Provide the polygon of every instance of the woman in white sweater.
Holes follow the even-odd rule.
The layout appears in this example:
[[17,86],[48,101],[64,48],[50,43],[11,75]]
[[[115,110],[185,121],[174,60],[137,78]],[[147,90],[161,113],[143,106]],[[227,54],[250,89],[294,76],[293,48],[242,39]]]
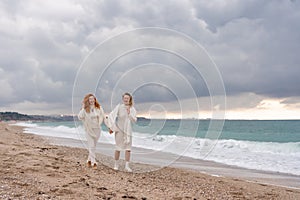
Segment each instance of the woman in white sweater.
[[83,103],[82,109],[80,111],[78,115],[79,120],[82,120],[85,129],[88,148],[89,153],[87,161],[87,165],[88,167],[92,167],[97,170],[97,163],[95,157],[96,145],[101,133],[101,124],[103,123],[104,119],[104,113],[103,109],[100,105],[96,98],[93,94],[87,94],[84,98],[82,103]]
[[117,170],[119,169],[118,163],[120,155],[120,150],[125,150],[125,170],[128,172],[132,172],[131,168],[129,166],[132,142],[132,122],[136,122],[137,121],[135,108],[133,106],[133,100],[132,96],[128,93],[126,93],[122,95],[122,97],[123,103],[116,106],[113,111],[109,114],[108,119],[108,124],[107,124],[110,130],[110,132],[114,131],[115,133],[115,162],[114,169]]

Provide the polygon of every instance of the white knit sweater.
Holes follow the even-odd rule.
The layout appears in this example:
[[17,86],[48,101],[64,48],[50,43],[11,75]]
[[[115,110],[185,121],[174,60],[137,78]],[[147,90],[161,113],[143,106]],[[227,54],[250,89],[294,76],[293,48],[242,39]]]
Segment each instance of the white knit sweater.
[[90,135],[94,137],[96,137],[98,133],[96,133],[101,131],[101,124],[103,123],[105,115],[103,110],[101,106],[100,109],[96,108],[90,111],[90,113],[87,113],[85,109],[81,109],[78,115],[79,120],[81,120],[82,121],[86,132]]

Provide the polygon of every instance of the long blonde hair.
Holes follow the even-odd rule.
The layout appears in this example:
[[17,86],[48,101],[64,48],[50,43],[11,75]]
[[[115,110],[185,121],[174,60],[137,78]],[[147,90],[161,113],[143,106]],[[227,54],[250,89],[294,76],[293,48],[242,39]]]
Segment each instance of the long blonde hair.
[[96,108],[100,109],[100,105],[97,99],[93,94],[89,93],[90,94],[87,94],[84,98],[82,103],[84,104],[84,108],[87,113],[90,113],[90,110],[89,97],[92,97],[90,96],[94,97],[95,101],[95,105],[94,103],[95,108]]

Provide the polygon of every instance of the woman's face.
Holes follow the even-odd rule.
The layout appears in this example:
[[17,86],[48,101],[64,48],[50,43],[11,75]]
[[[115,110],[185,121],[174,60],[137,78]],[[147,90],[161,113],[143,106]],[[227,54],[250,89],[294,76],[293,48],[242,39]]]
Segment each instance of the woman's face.
[[95,103],[95,97],[94,96],[90,96],[89,99],[89,103],[90,105],[94,105]]
[[123,98],[123,102],[125,105],[129,105],[130,101],[130,96],[126,95],[124,95]]

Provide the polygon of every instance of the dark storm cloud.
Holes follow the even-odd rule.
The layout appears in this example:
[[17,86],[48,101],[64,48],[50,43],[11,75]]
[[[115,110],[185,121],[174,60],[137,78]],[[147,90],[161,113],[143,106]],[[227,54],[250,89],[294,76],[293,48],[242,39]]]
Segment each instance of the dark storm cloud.
[[207,47],[212,56],[218,64],[224,79],[228,94],[244,92],[252,92],[263,95],[274,97],[299,96],[300,92],[297,85],[300,85],[300,79],[298,79],[300,58],[296,53],[299,49],[300,33],[300,29],[297,25],[300,16],[298,12],[300,5],[299,1],[239,1],[233,4],[229,3],[219,4],[213,2],[199,1],[195,1],[197,17],[202,19],[207,23],[207,27],[213,32],[212,37],[214,40],[209,40]]
[[[58,3],[53,1],[27,1],[0,1],[0,69],[1,107],[10,108],[20,104],[25,108],[29,103],[32,110],[32,103],[42,103],[46,105],[59,105],[60,109],[65,105],[67,113],[70,109],[74,80],[83,60],[96,45],[112,36],[131,29],[149,26],[155,26],[173,29],[189,35],[205,48],[216,63],[223,78],[227,94],[237,96],[242,93],[251,93],[269,97],[288,98],[288,102],[293,102],[293,97],[300,96],[299,62],[300,42],[299,13],[300,5],[299,1],[226,1],[221,3],[217,1],[92,1],[69,0]],[[104,60],[101,56],[93,66],[93,71],[88,71],[81,75],[84,82],[76,100],[80,105],[81,96],[88,92],[95,90],[102,95],[105,102],[107,96],[122,73],[131,67],[144,62],[154,62],[169,65],[186,77],[195,91],[197,97],[204,97],[209,95],[205,81],[205,77],[197,76],[188,64],[173,58],[160,54],[141,54],[133,61],[129,55],[118,63],[121,68],[117,67],[108,72],[109,79],[99,86],[93,85],[97,80],[90,80],[97,77],[97,68]],[[165,95],[161,98],[165,101],[174,100],[174,95],[169,94],[166,89],[147,86],[136,92],[139,101],[145,102],[157,101],[157,95]],[[171,85],[176,85],[176,78],[171,78],[163,72],[158,77],[155,70],[138,76],[138,78],[154,77],[156,81],[165,77]],[[133,41],[124,41],[120,44],[116,44],[105,52],[113,55],[120,45],[125,45]],[[184,96],[184,88],[178,85],[178,94],[187,99],[193,96]],[[184,45],[174,42],[174,46],[179,49]],[[134,77],[128,83],[128,90],[130,85],[134,85]]]

